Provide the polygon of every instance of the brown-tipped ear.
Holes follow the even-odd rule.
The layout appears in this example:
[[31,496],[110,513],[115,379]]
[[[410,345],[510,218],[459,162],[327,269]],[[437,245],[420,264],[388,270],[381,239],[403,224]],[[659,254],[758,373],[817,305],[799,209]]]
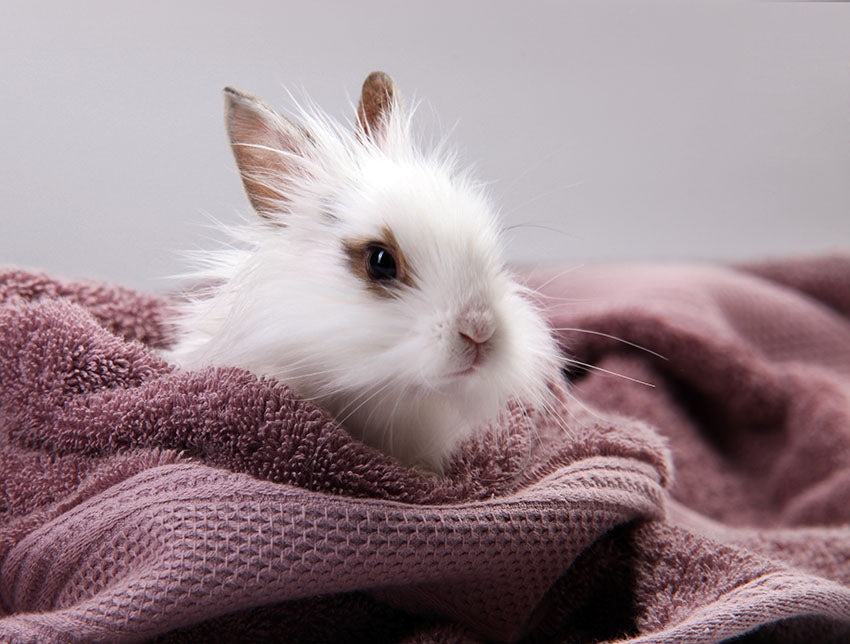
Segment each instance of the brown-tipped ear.
[[395,98],[395,89],[392,79],[385,73],[378,70],[368,75],[363,84],[361,96],[358,107],[358,120],[361,132],[374,142],[378,142],[385,136]]
[[288,205],[287,187],[291,184],[293,174],[301,172],[302,166],[299,162],[309,149],[309,134],[277,113],[267,105],[255,97],[228,87],[224,90],[226,105],[226,125],[231,146],[246,192],[255,211],[261,216],[277,224],[283,224],[279,216],[286,212]]

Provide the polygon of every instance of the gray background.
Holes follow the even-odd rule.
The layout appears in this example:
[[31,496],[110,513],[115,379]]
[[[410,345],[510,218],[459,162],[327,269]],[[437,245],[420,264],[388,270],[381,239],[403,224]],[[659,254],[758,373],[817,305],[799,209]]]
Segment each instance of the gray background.
[[454,127],[452,141],[491,188],[511,229],[510,258],[531,263],[657,259],[720,260],[850,250],[850,6],[835,3],[349,2],[12,2],[0,1],[0,144],[0,263],[37,267],[68,276],[98,277],[153,290],[172,287],[163,277],[181,270],[179,250],[207,245],[209,217],[229,222],[248,210],[223,132],[221,87],[231,84],[285,107],[288,90],[311,97],[337,118],[346,118],[365,74],[376,68],[390,72],[405,95],[422,99],[420,126],[431,134]]

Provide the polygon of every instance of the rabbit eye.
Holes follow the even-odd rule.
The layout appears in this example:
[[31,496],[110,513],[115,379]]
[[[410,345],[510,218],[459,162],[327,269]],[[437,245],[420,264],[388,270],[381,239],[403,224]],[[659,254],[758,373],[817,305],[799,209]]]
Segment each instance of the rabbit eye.
[[372,245],[367,248],[366,255],[366,262],[367,272],[370,278],[374,280],[391,280],[397,278],[397,268],[396,261],[391,252],[382,246]]
[[403,287],[415,287],[415,276],[390,229],[382,229],[380,236],[363,239],[343,240],[342,247],[344,257],[353,276],[357,277],[372,294],[382,297],[395,297]]

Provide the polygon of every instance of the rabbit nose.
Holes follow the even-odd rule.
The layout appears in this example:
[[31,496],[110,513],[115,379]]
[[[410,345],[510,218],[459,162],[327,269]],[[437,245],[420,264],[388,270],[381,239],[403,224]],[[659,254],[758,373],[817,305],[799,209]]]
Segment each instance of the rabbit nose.
[[461,337],[475,345],[480,345],[488,341],[493,335],[495,331],[495,322],[492,314],[488,311],[467,311],[458,318],[458,331]]

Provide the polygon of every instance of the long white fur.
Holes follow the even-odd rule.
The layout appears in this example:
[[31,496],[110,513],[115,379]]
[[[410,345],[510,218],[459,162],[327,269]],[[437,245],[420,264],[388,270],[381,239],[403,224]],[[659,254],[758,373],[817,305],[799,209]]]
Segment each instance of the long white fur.
[[[280,150],[288,165],[285,173],[256,169],[248,177],[274,189],[281,197],[278,227],[260,218],[230,230],[236,246],[202,253],[194,277],[213,285],[184,303],[179,320],[179,340],[170,357],[188,368],[210,365],[232,365],[281,380],[330,411],[353,435],[407,462],[440,472],[462,441],[495,417],[511,398],[534,404],[544,402],[548,381],[557,373],[559,358],[549,330],[530,299],[505,268],[494,210],[483,193],[446,153],[422,153],[411,135],[410,119],[395,102],[382,137],[367,138],[312,108],[296,115],[309,137],[301,140],[301,151]],[[377,296],[352,269],[344,248],[346,241],[381,238],[382,228],[391,230],[414,275],[414,286],[401,286],[396,297]],[[483,363],[465,375],[452,375],[469,367],[468,344],[459,334],[459,318],[471,312],[492,317],[496,328]],[[272,113],[264,115],[269,126],[294,131],[289,121]]]

